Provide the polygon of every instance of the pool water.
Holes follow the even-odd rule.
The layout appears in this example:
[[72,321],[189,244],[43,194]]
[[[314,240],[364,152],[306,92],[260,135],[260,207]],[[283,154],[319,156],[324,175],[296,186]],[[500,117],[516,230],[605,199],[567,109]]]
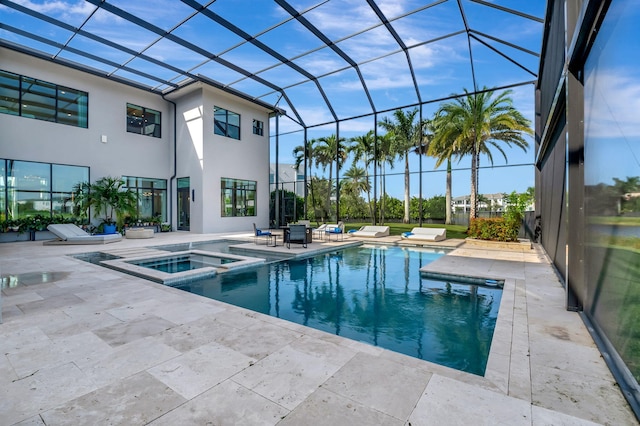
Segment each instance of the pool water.
[[167,273],[176,273],[208,267],[214,267],[233,263],[239,260],[215,256],[208,256],[191,253],[167,258],[148,260],[134,261],[126,262],[139,266]]
[[449,281],[430,280],[422,277],[418,269],[446,253],[442,249],[360,246],[301,260],[292,260],[267,264],[246,270],[221,274],[216,277],[174,285],[180,289],[311,327],[474,374],[483,375],[485,370],[502,294],[502,288]]

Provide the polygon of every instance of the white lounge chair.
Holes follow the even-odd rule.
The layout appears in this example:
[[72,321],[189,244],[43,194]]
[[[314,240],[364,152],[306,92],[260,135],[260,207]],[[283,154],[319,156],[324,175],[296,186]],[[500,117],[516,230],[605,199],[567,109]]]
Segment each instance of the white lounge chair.
[[389,236],[390,228],[389,226],[362,226],[359,230],[353,231],[349,231],[349,235],[353,236],[362,237],[378,238],[379,237]]
[[446,228],[432,228],[414,227],[411,232],[406,232],[401,235],[401,238],[407,240],[435,241],[442,241],[446,239]]
[[324,233],[326,229],[327,225],[326,224],[322,224],[315,228],[312,229],[313,233],[313,238],[315,238],[321,240],[323,239]]
[[341,240],[344,238],[344,223],[340,221],[336,224],[327,224],[325,230],[324,229],[324,233],[328,238],[330,242],[331,239],[331,235],[335,235],[336,237],[336,241]]
[[104,234],[94,235],[90,234],[73,224],[50,224],[46,228],[58,237],[59,239],[44,241],[42,245],[84,244],[103,244],[115,242],[122,240],[122,236],[120,233],[112,234]]

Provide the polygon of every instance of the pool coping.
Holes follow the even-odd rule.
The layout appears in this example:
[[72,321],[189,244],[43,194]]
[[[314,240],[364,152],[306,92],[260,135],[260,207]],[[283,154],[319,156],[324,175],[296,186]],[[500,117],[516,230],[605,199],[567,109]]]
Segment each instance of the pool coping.
[[[266,262],[265,258],[252,257],[229,253],[225,253],[193,249],[190,250],[123,258],[120,259],[100,261],[99,264],[106,267],[165,285],[175,284],[197,279],[212,277],[219,273],[256,266]],[[238,260],[235,262],[214,267],[209,266],[181,272],[169,273],[133,264],[134,261],[145,261],[166,259],[190,254],[222,257]]]

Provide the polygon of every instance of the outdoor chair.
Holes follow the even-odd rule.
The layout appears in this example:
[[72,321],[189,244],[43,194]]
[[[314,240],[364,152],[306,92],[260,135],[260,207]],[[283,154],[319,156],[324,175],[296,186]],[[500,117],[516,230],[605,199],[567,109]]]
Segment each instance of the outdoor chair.
[[323,239],[323,236],[327,226],[326,224],[323,224],[318,227],[319,228],[314,228],[313,231],[313,237],[318,239],[321,240]]
[[48,230],[58,237],[57,239],[45,241],[42,245],[85,244],[103,244],[117,242],[122,240],[122,236],[120,233],[112,234],[99,234],[93,235],[88,233],[76,225],[74,224],[51,224],[47,226]]
[[331,235],[335,235],[336,237],[336,241],[341,240],[343,240],[344,236],[344,223],[340,221],[338,224],[334,224],[328,225],[327,226],[324,233],[328,236],[328,240],[331,241]]
[[290,248],[290,243],[295,243],[302,244],[304,248],[307,248],[306,229],[306,225],[290,225],[286,231],[285,235],[285,239],[287,244],[287,248],[291,249]]
[[269,231],[263,231],[257,227],[255,223],[253,223],[254,233],[254,244],[258,244],[258,240],[261,236],[265,238],[265,243],[268,245],[271,241],[273,234]]

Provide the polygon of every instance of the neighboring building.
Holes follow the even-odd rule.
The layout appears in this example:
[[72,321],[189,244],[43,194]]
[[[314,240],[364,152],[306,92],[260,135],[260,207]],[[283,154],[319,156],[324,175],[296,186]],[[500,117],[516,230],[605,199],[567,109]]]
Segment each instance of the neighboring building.
[[[640,78],[637,53],[640,49],[640,9],[637,0],[601,0],[567,1],[548,1],[536,97],[536,215],[541,228],[540,240],[565,285],[567,308],[581,313],[622,391],[636,412],[640,415],[640,335],[638,331],[640,304],[640,266],[637,245],[640,238],[640,225],[633,212],[626,214],[619,205],[632,199],[617,183],[640,177],[640,121],[638,97]],[[570,375],[584,375],[570,366],[558,380],[571,380]]]
[[0,48],[0,198],[0,217],[18,217],[27,210],[45,215],[69,212],[73,184],[88,180],[92,182],[104,176],[125,176],[127,186],[136,189],[140,197],[138,216],[158,216],[178,229],[201,233],[252,230],[252,223],[269,223],[269,165],[263,160],[269,156],[269,116],[275,111],[272,106],[251,100],[239,93],[229,93],[208,80],[195,81],[161,94],[156,93],[5,48]]
[[[478,211],[503,212],[507,204],[506,194],[502,193],[497,193],[493,194],[480,194],[478,201]],[[470,195],[463,195],[465,196],[453,197],[452,200],[452,213],[466,213],[470,212],[471,204],[471,199]],[[534,211],[534,204],[532,201],[525,210],[530,211]]]
[[[278,178],[277,180],[279,189],[296,193],[297,196],[304,197],[305,191],[304,172],[293,164],[278,164]],[[276,163],[270,163],[270,178],[271,190],[275,189],[273,186],[276,181],[275,177],[276,173]]]

